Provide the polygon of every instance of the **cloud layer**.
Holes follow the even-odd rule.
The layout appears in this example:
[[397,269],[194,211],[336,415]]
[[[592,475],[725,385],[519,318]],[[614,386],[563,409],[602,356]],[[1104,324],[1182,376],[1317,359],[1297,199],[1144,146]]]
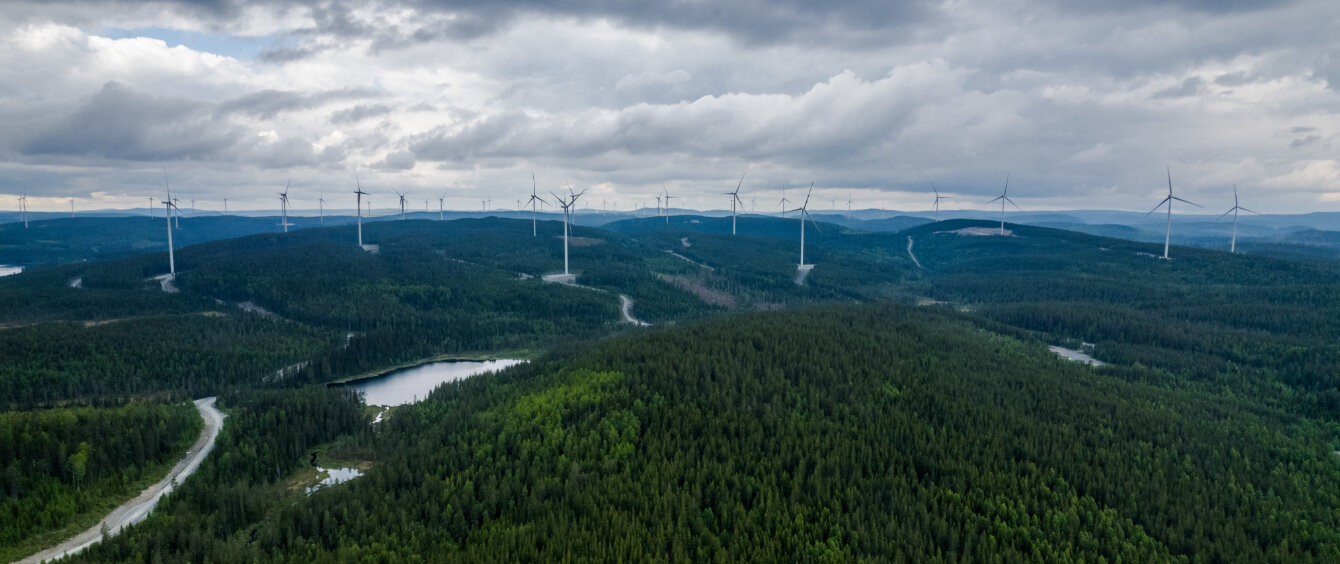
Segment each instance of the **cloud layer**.
[[374,190],[448,195],[448,205],[474,209],[480,200],[514,201],[535,171],[542,189],[573,183],[622,208],[652,203],[664,185],[688,207],[722,208],[720,193],[747,170],[745,187],[769,212],[783,187],[817,186],[821,202],[852,197],[858,206],[922,210],[931,181],[962,207],[981,207],[1011,174],[1011,193],[1024,207],[1147,209],[1163,186],[1166,164],[1183,195],[1215,207],[1236,182],[1258,211],[1305,213],[1340,203],[1340,6],[1329,0],[1129,3],[1007,2],[982,6],[959,2],[595,2],[386,0],[376,2],[219,0],[199,2],[13,2],[0,7],[0,119],[15,127],[0,142],[0,194],[29,192],[33,209],[64,209],[72,195],[83,208],[135,206],[160,191],[163,171],[201,202],[229,200],[231,207],[271,208],[272,187],[292,177],[295,203],[349,189],[355,169]]

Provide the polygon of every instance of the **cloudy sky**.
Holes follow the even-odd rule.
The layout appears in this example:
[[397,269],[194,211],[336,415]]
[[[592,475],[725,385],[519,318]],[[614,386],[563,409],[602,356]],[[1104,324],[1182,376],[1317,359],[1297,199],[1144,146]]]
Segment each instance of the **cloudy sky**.
[[8,1],[0,5],[0,192],[5,210],[26,190],[33,210],[67,210],[71,196],[82,209],[140,206],[161,195],[164,170],[177,193],[204,208],[276,208],[278,189],[291,179],[295,206],[313,209],[319,193],[333,206],[351,208],[355,169],[378,208],[392,205],[395,190],[409,191],[415,207],[441,196],[455,209],[478,209],[483,198],[507,208],[530,190],[532,170],[542,193],[568,185],[587,189],[591,205],[653,206],[664,185],[682,206],[720,209],[743,173],[745,202],[775,212],[784,186],[790,199],[814,181],[818,208],[851,198],[857,207],[926,210],[931,183],[954,198],[951,207],[982,208],[1011,174],[1010,195],[1025,209],[1149,209],[1166,191],[1165,164],[1180,195],[1217,211],[1231,206],[1232,184],[1238,183],[1246,206],[1264,212],[1340,211],[1340,4],[1334,0],[915,2],[790,0],[570,1],[502,0],[99,2]]

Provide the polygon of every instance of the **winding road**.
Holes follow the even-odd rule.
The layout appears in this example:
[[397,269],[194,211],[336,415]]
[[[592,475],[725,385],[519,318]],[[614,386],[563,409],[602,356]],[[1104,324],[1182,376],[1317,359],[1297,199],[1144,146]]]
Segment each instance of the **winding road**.
[[176,485],[197,470],[199,466],[212,449],[223,424],[224,414],[215,408],[216,397],[200,398],[194,402],[205,424],[200,436],[187,452],[184,458],[174,466],[167,476],[147,489],[139,495],[116,508],[95,526],[57,545],[19,561],[24,564],[34,564],[77,553],[89,546],[102,540],[104,527],[110,536],[118,533],[122,528],[139,522],[146,518],[156,506],[160,498],[175,489]]
[[913,253],[913,240],[911,236],[908,236],[907,239],[908,243],[907,248],[907,252],[913,261],[920,270],[922,267],[917,258]]
[[620,294],[619,296],[621,303],[621,313],[624,321],[639,326],[649,326],[650,324],[631,317],[631,309],[633,305],[634,301],[625,295]]

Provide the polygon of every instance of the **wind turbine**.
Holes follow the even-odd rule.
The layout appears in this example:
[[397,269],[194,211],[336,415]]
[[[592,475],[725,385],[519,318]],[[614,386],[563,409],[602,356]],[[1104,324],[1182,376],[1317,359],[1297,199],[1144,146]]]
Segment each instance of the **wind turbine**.
[[668,189],[666,189],[664,194],[666,214],[665,215],[667,225],[669,220],[670,212],[670,201],[672,197],[668,192]]
[[743,173],[735,191],[726,193],[723,194],[726,195],[731,196],[732,216],[732,235],[736,235],[736,207],[738,202],[740,207],[743,207],[744,203],[739,197],[739,192],[742,186],[742,182],[745,176]]
[[939,204],[940,200],[945,199],[952,199],[952,197],[948,197],[942,196],[938,193],[938,190],[932,182],[932,187],[935,193],[935,198],[933,204],[935,214],[935,218],[938,222],[938,216]]
[[1156,211],[1165,204],[1167,204],[1167,221],[1165,235],[1165,248],[1162,258],[1166,260],[1170,258],[1168,254],[1170,241],[1172,202],[1174,200],[1183,202],[1200,208],[1201,206],[1192,202],[1176,197],[1173,193],[1170,172],[1170,166],[1167,170],[1168,186],[1169,191],[1167,196],[1146,215],[1147,216]]
[[557,203],[562,207],[563,213],[564,237],[564,276],[569,276],[569,227],[568,220],[572,207],[578,199],[585,191],[573,194],[570,189],[570,199],[565,199],[551,192]]
[[171,197],[171,201],[173,205],[171,207],[178,212],[174,214],[170,214],[174,219],[175,228],[180,229],[180,223],[179,221],[181,209],[178,204],[179,200],[175,197]]
[[325,201],[322,193],[319,193],[319,197],[318,201],[319,205],[320,223],[324,224],[324,207]]
[[355,192],[357,200],[357,222],[358,244],[362,249],[363,243],[361,227],[361,214],[362,210],[361,197],[363,195],[367,195],[368,193],[361,190],[361,183],[358,178],[357,172],[355,169],[356,183],[356,192]]
[[227,202],[228,202],[227,198],[223,198],[223,209],[224,215],[227,215],[228,211]]
[[75,217],[74,202],[74,198],[70,196],[69,201],[70,199],[71,217]]
[[1019,209],[1019,206],[1007,197],[1009,178],[1009,174],[1007,174],[1004,189],[1001,195],[987,203],[993,203],[999,200],[1001,203],[1001,214],[1000,235],[1004,236],[1005,212],[1005,203],[1007,202]]
[[287,194],[289,190],[289,186],[291,185],[291,179],[286,185],[285,190],[279,194],[281,202],[281,225],[285,233],[287,233],[289,224],[287,221],[287,212],[288,198]]
[[399,201],[401,212],[401,219],[404,220],[405,218],[405,213],[406,193],[398,192],[395,193],[399,196]]
[[657,201],[658,210],[657,217],[662,216],[662,196],[658,194],[655,196]]
[[852,210],[853,202],[851,197],[851,193],[849,191],[849,196],[847,202],[848,208],[847,219],[851,221],[852,215]]
[[1234,214],[1234,220],[1230,253],[1235,253],[1238,213],[1240,210],[1259,215],[1259,213],[1249,209],[1241,207],[1238,202],[1238,198],[1236,184],[1234,184],[1234,199],[1235,205],[1218,219],[1222,219],[1230,213]]
[[153,211],[154,199],[153,197],[148,197],[149,203],[149,214],[152,220],[153,219],[157,216],[153,216]]
[[27,200],[26,191],[19,197],[20,209],[21,215],[24,223],[25,229],[28,228],[28,220],[26,202]]
[[816,230],[819,230],[818,224],[814,222],[807,210],[809,200],[812,193],[813,182],[801,207],[790,211],[799,212],[798,217],[800,221],[801,232],[800,243],[800,261],[798,266],[798,270],[806,270],[811,269],[814,265],[806,265],[804,261],[805,219],[809,219],[811,224],[815,226]]
[[169,254],[170,277],[175,278],[175,259],[173,245],[172,233],[174,229],[172,219],[173,215],[170,210],[178,207],[174,199],[171,194],[167,176],[164,169],[164,179],[165,189],[168,197],[162,202],[165,206],[165,215],[167,231],[167,239]]
[[439,219],[440,221],[444,219],[444,203],[445,193],[438,197],[439,203]]
[[532,217],[533,237],[537,237],[537,216],[536,207],[538,203],[547,203],[536,194],[536,182],[534,173],[532,171],[532,181],[533,179],[532,194],[526,204],[532,206]]
[[786,204],[793,203],[785,196],[786,190],[784,186],[781,188],[782,193],[782,197],[779,202],[779,206],[782,210],[782,218],[784,219],[787,212],[786,208]]

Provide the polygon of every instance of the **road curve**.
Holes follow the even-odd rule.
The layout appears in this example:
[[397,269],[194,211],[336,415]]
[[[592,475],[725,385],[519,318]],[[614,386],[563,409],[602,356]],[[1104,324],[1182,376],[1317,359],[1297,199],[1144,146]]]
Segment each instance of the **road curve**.
[[908,236],[907,239],[908,243],[907,248],[907,252],[913,261],[920,270],[922,267],[917,258],[913,253],[913,240],[911,236]]
[[625,295],[620,294],[619,296],[621,303],[621,314],[625,322],[630,323],[636,326],[649,326],[650,324],[631,317],[631,309],[634,301]]
[[199,438],[188,450],[184,458],[175,465],[165,478],[151,486],[133,499],[116,508],[95,526],[57,545],[19,561],[23,564],[35,564],[76,553],[101,540],[104,527],[112,536],[128,525],[140,522],[152,512],[160,498],[173,490],[175,486],[195,471],[212,449],[223,424],[224,414],[215,408],[215,396],[196,400],[195,405],[204,421],[204,427]]

